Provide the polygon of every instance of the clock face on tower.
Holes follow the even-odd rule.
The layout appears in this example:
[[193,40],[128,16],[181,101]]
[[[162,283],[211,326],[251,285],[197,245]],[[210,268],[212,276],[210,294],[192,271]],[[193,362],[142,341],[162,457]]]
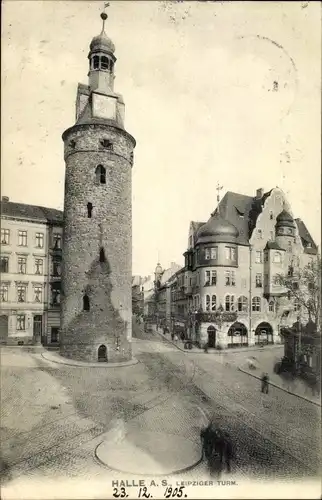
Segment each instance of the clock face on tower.
[[97,118],[110,119],[116,119],[116,99],[110,96],[103,95],[95,93],[93,93],[93,98],[92,102],[93,110],[93,117]]

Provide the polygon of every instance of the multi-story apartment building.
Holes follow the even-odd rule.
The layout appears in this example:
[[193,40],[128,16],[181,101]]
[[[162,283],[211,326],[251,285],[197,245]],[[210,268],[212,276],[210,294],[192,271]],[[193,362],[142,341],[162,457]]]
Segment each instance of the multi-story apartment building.
[[272,343],[281,343],[280,327],[294,324],[298,315],[298,305],[287,296],[286,289],[279,283],[278,276],[287,273],[305,265],[317,256],[317,248],[303,221],[294,218],[284,194],[279,188],[275,188],[265,194],[262,189],[257,190],[255,197],[227,192],[214,212],[206,223],[190,222],[188,248],[186,252],[184,292],[186,296],[188,316],[191,320],[188,335],[201,346],[207,344],[212,347],[228,347],[252,345],[259,342]]
[[54,209],[12,202],[4,196],[1,202],[1,246],[0,333],[0,343],[11,345],[44,344],[58,345],[59,340],[60,314],[62,232],[63,212]]

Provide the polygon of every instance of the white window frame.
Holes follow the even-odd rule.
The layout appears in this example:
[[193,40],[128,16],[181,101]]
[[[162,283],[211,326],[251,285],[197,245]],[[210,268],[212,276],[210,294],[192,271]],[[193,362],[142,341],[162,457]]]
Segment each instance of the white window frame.
[[9,245],[10,243],[10,229],[5,228],[1,228],[1,245]]
[[35,235],[35,247],[40,249],[44,248],[44,233],[38,232]]
[[252,312],[261,312],[262,307],[261,306],[261,298],[257,296],[256,296],[252,298]]
[[204,286],[209,286],[211,282],[211,272],[208,270],[206,270],[205,273],[205,277]]

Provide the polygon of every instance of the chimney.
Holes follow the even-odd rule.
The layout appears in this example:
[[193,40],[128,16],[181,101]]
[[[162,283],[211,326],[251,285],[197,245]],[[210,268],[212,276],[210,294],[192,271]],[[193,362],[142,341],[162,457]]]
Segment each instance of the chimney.
[[262,198],[264,193],[264,189],[262,188],[260,188],[256,190],[256,197],[257,199],[261,199]]

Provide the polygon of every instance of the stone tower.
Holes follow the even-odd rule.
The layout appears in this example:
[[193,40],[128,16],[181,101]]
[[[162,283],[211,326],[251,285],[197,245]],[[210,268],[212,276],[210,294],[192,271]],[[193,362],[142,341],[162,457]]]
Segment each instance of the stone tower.
[[60,354],[66,357],[87,362],[105,361],[110,362],[126,361],[131,358],[132,303],[131,292],[132,266],[132,217],[131,192],[134,139],[124,128],[124,103],[121,95],[114,92],[115,46],[105,33],[104,26],[107,15],[102,13],[103,27],[102,32],[92,40],[88,57],[89,61],[89,85],[78,84],[76,104],[76,123],[63,133],[65,166],[64,223],[61,311],[61,325]]

